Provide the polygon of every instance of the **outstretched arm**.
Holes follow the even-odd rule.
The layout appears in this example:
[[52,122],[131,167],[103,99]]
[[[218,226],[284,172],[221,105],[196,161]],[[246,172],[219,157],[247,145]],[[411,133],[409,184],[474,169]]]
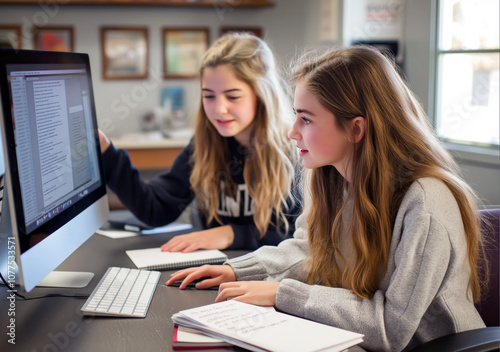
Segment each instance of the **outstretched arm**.
[[[167,171],[146,182],[141,176],[138,169],[133,166],[126,150],[117,150],[111,142],[102,154],[104,170],[107,186],[117,195],[120,200],[138,219],[151,226],[163,226],[175,220],[195,197],[191,189],[189,181],[191,166],[189,159],[191,152],[191,144],[184,148],[176,158],[171,168]],[[99,137],[104,140],[101,150],[107,145],[103,133]]]

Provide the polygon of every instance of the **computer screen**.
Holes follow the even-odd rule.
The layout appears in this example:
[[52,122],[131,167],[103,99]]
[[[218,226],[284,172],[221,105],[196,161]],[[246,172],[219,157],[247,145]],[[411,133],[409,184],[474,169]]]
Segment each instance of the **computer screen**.
[[0,70],[1,118],[4,162],[5,176],[4,199],[2,203],[1,225],[4,236],[12,233],[21,285],[28,292],[48,275],[84,242],[107,220],[109,212],[100,153],[89,59],[87,54],[6,49],[0,49]]

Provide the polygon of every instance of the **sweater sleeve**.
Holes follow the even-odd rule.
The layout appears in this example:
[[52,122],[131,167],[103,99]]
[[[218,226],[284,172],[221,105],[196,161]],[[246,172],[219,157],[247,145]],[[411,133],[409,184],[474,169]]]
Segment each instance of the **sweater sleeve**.
[[175,220],[195,197],[188,181],[192,170],[189,161],[191,143],[177,156],[170,170],[147,182],[142,179],[138,171],[131,163],[128,153],[124,150],[118,150],[111,144],[103,154],[103,160],[105,176],[108,187],[116,194],[125,207],[131,211],[138,219],[151,226],[162,226]]
[[302,269],[305,258],[306,260],[308,249],[308,242],[305,230],[301,225],[304,215],[301,215],[297,220],[297,229],[292,237],[283,241],[276,246],[263,246],[256,250],[243,256],[228,260],[227,264],[231,265],[235,272],[238,281],[249,280],[258,280],[279,281],[284,278],[291,277],[298,279],[302,279]]
[[413,220],[404,231],[402,242],[397,246],[394,265],[395,269],[386,290],[378,290],[371,299],[362,299],[347,289],[305,284],[296,280],[286,279],[282,281],[277,292],[276,307],[288,313],[323,323],[364,334],[365,340],[363,347],[372,350],[388,350],[401,351],[410,341],[441,285],[446,272],[451,248],[446,229],[429,215],[427,214]]

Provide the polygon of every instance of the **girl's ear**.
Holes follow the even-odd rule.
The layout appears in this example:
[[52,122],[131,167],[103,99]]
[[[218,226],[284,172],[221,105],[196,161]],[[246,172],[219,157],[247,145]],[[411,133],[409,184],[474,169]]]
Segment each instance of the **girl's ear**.
[[352,131],[354,139],[354,144],[359,142],[364,138],[366,120],[365,118],[361,116],[357,116],[351,121],[352,125]]

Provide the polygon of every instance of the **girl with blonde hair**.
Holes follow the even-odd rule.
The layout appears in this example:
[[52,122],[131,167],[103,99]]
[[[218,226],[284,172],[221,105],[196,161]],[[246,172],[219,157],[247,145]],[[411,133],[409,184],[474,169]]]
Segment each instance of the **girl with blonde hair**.
[[291,194],[295,177],[295,167],[299,166],[297,152],[286,134],[294,118],[287,113],[289,100],[286,95],[269,46],[262,40],[250,34],[232,33],[219,38],[205,54],[200,71],[202,97],[195,124],[194,136],[189,144],[176,159],[171,169],[146,183],[140,177],[125,151],[115,149],[101,131],[100,135],[107,182],[125,206],[140,220],[152,226],[164,225],[175,220],[192,200],[196,198],[196,203],[206,229],[175,237],[162,246],[162,250],[189,252],[198,249],[255,249],[264,244],[275,245],[293,232],[295,219],[300,210],[300,194]]
[[297,116],[289,135],[296,143],[307,171],[305,211],[298,220],[294,238],[284,241],[277,247],[263,247],[245,256],[229,260],[225,265],[186,269],[173,274],[167,284],[185,278],[180,287],[198,278],[211,277],[195,284],[200,289],[220,284],[217,302],[231,298],[253,304],[275,306],[282,311],[312,320],[364,334],[363,347],[370,350],[398,351],[409,350],[427,341],[456,332],[485,326],[474,305],[480,299],[480,284],[478,278],[482,249],[476,196],[459,175],[457,165],[435,136],[421,107],[394,67],[392,62],[374,48],[354,47],[328,52],[318,56],[307,56],[295,66],[292,76],[295,92],[294,108]]

